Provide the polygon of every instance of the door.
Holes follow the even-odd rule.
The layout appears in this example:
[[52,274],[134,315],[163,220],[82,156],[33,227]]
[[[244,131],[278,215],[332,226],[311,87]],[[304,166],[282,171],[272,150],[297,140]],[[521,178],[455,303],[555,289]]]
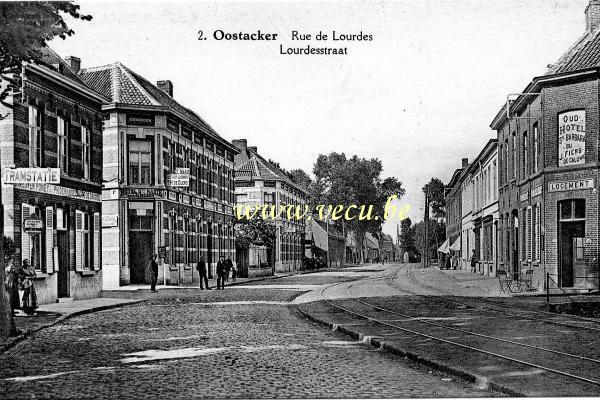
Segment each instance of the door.
[[213,235],[212,222],[208,222],[207,227],[207,263],[208,275],[209,279],[213,279],[213,273],[212,269],[213,255],[212,251],[213,247]]
[[129,252],[130,282],[133,283],[150,283],[150,271],[146,269],[151,258],[153,250],[153,233],[150,231],[130,231],[129,236]]
[[578,222],[560,222],[560,242],[559,249],[560,253],[559,258],[559,286],[565,288],[570,288],[574,286],[575,271],[582,270],[585,265],[585,223],[582,221]]
[[69,278],[69,244],[67,231],[61,230],[57,230],[58,264],[58,273],[57,277],[58,289],[58,297],[70,297]]
[[519,252],[519,228],[515,226],[513,236],[514,244],[512,258],[512,268],[513,276],[516,280],[517,279],[520,271]]

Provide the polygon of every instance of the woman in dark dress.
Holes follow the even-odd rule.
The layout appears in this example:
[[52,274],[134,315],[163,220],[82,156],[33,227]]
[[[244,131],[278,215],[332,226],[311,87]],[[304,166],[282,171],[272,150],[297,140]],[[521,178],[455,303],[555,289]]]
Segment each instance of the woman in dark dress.
[[28,260],[24,260],[21,268],[19,272],[19,275],[21,279],[19,287],[24,291],[22,299],[22,308],[25,313],[29,315],[33,315],[35,311],[38,307],[37,302],[37,297],[33,283],[33,279],[36,274],[35,269],[30,265]]
[[22,308],[21,307],[19,297],[19,271],[20,269],[15,266],[13,260],[10,260],[6,269],[5,268],[6,280],[6,288],[7,292],[8,292],[11,310],[14,315],[15,310]]

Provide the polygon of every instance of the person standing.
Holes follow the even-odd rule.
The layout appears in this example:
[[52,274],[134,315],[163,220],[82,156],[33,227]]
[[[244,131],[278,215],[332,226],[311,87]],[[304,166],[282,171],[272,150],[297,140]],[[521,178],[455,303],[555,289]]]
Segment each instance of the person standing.
[[33,279],[36,275],[35,269],[31,266],[28,260],[24,260],[21,268],[19,274],[21,280],[19,286],[22,291],[23,289],[22,305],[22,309],[25,314],[30,315],[34,315],[37,308],[37,297],[33,283]]
[[217,263],[216,269],[217,275],[217,290],[224,290],[224,283],[226,267],[225,262],[223,256],[220,256],[219,260]]
[[9,297],[9,301],[11,312],[14,316],[15,310],[20,310],[21,306],[19,295],[19,273],[20,269],[14,265],[14,261],[10,260],[5,270],[6,282],[5,286]]
[[236,263],[232,263],[232,281],[234,282],[236,281],[237,273],[237,267]]
[[[233,269],[233,263],[230,257],[228,257],[226,261],[225,259],[226,267],[226,280],[229,281],[229,277],[230,273]],[[232,278],[232,280],[236,280],[234,279]]]
[[206,287],[206,290],[211,290],[208,283],[207,270],[206,264],[203,255],[198,262],[196,266],[197,271],[198,270],[199,274],[200,286],[200,290],[204,290],[203,287],[203,281]]
[[153,292],[157,292],[156,287],[158,275],[158,265],[156,261],[157,255],[155,254],[154,253],[150,260],[148,266],[151,272],[151,291]]
[[471,272],[475,273],[476,272],[477,260],[478,262],[475,249],[473,249],[472,252],[472,256],[470,261],[471,271]]
[[452,266],[453,270],[457,270],[458,266],[458,254],[457,256],[456,254],[452,256]]

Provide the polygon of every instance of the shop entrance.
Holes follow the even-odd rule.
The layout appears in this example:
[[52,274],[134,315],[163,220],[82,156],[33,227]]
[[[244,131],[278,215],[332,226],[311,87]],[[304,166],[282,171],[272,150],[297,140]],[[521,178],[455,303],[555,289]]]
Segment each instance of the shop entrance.
[[583,276],[585,268],[585,200],[567,200],[559,203],[559,243],[558,247],[559,253],[558,278],[560,287],[567,288],[571,288],[575,286],[575,281],[577,276]]
[[207,226],[207,263],[208,275],[209,279],[213,279],[212,265],[213,259],[213,252],[212,254],[213,246],[213,235],[212,222],[209,221],[208,225]]
[[58,286],[58,297],[70,297],[69,284],[69,249],[68,232],[65,230],[57,230],[57,239],[58,261],[58,272],[57,276]]
[[[151,279],[151,272],[147,267],[154,251],[154,238],[153,225],[154,219],[152,213],[152,209],[145,207],[152,207],[152,203],[130,203],[129,218],[129,257],[130,279],[130,283],[150,283]],[[130,208],[137,207],[134,209]]]
[[519,275],[520,271],[519,252],[519,225],[518,212],[514,210],[513,215],[513,234],[512,263],[512,270],[514,278],[517,279]]

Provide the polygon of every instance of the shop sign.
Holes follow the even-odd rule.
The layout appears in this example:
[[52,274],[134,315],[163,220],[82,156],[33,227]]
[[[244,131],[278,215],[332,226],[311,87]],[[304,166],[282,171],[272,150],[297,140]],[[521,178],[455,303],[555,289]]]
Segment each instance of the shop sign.
[[181,202],[185,204],[190,204],[190,197],[187,195],[181,195]]
[[157,197],[160,198],[164,197],[164,189],[140,188],[124,188],[121,192],[123,196],[126,196],[130,198],[153,198]]
[[166,185],[173,187],[189,187],[190,176],[189,172],[189,168],[177,168],[176,173],[167,175]]
[[155,124],[154,115],[129,114],[127,114],[126,117],[126,125],[145,126],[154,126]]
[[26,233],[31,233],[29,234],[37,233],[41,233],[41,232],[43,228],[43,221],[39,218],[25,218],[23,221],[23,231]]
[[542,185],[536,187],[531,189],[531,197],[533,198],[542,194]]
[[101,194],[89,192],[77,189],[69,188],[63,186],[44,184],[16,184],[15,188],[58,196],[72,198],[78,200],[84,200],[97,202],[101,202]]
[[166,258],[166,246],[159,246],[158,249],[158,257],[161,258]]
[[174,192],[168,192],[168,199],[170,200],[177,201],[177,194]]
[[115,227],[119,226],[118,225],[118,216],[116,215],[102,215],[102,228]]
[[591,189],[594,188],[594,181],[593,177],[588,179],[557,182],[549,182],[548,192],[552,192],[575,190]]
[[558,116],[558,165],[562,166],[577,165],[585,163],[585,147],[586,125],[586,119],[585,110],[577,110],[560,113]]
[[529,192],[527,191],[520,194],[519,199],[522,202],[524,202],[528,200],[529,198]]
[[203,207],[202,203],[202,199],[198,198],[194,198],[193,200],[194,204],[193,205],[197,207]]
[[5,184],[51,184],[56,185],[60,184],[60,168],[7,168],[2,171],[2,182]]

